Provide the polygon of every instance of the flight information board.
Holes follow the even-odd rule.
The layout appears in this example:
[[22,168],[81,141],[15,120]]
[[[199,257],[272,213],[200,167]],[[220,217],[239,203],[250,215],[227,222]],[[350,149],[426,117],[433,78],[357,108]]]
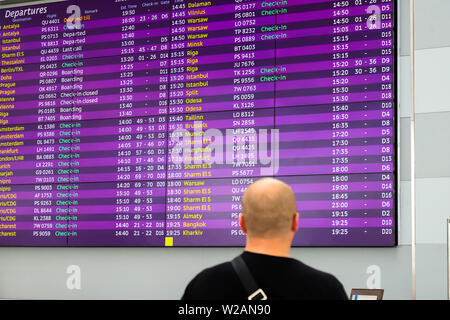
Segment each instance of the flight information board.
[[246,241],[238,223],[242,194],[249,185],[261,177],[274,176],[291,185],[296,195],[300,220],[294,246],[396,246],[397,164],[396,63],[396,2],[391,0],[352,0],[220,1],[170,0],[162,1],[106,0],[98,1],[78,0],[1,9],[0,154],[0,246],[242,246]]

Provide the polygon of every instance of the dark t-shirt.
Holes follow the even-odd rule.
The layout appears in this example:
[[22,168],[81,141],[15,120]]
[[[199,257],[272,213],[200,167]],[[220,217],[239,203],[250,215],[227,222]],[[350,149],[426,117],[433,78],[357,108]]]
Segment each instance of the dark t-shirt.
[[[347,296],[341,283],[333,276],[310,267],[295,259],[252,253],[245,251],[242,256],[256,282],[263,290],[270,300],[282,299],[299,300],[348,300]],[[188,285],[182,298],[184,300],[247,300],[248,296],[230,261],[204,270],[195,277]]]

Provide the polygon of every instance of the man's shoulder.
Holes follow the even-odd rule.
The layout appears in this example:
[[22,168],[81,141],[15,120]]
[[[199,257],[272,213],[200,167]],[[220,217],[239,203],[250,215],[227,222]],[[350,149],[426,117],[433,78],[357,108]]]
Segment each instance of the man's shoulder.
[[195,279],[198,281],[199,280],[210,280],[213,278],[220,277],[228,275],[232,275],[231,271],[233,270],[232,267],[230,260],[213,266],[211,267],[206,268],[196,275]]
[[334,296],[338,295],[345,299],[345,295],[344,288],[342,284],[335,276],[331,274],[317,269],[305,264],[305,263],[296,260],[298,268],[303,271],[299,275],[303,283],[308,283],[312,287],[320,291],[323,295],[327,296],[330,294]]
[[[345,298],[342,285],[333,275],[319,270],[307,265],[300,261],[295,259],[283,260],[277,260],[278,262],[274,262],[273,257],[266,261],[265,257],[259,256],[259,260],[251,259],[245,262],[251,263],[248,266],[258,283],[272,292],[275,297],[281,297],[288,292],[291,298],[302,298],[309,297],[313,299],[334,299]],[[184,294],[183,298],[189,300],[213,300],[246,297],[246,293],[230,261],[227,261],[205,269],[198,273],[189,283]],[[280,290],[280,284],[284,285]]]
[[340,284],[339,280],[336,277],[329,273],[320,270],[310,266],[298,260],[295,260],[297,267],[302,271],[299,275],[313,279],[316,281],[318,281],[332,284],[336,284],[336,283]]
[[183,297],[185,299],[191,299],[195,300],[200,299],[204,300],[215,299],[224,299],[231,297],[235,292],[240,291],[240,284],[231,264],[231,262],[224,262],[205,269],[196,275],[190,282],[187,287]]

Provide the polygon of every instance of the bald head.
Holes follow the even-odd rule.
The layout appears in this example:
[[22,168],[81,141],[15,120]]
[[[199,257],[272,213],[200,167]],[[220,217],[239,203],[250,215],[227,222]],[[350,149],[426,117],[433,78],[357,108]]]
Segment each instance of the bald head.
[[242,202],[242,213],[244,218],[248,236],[252,237],[265,238],[281,237],[288,234],[291,230],[293,219],[296,212],[296,201],[295,196],[291,188],[283,182],[272,178],[264,178],[250,185],[244,194]]

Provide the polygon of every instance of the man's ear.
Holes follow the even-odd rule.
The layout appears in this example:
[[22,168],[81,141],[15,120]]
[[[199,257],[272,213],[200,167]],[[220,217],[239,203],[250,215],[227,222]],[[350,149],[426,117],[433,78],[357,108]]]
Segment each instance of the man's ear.
[[241,213],[239,216],[239,223],[241,230],[245,233],[243,234],[247,234],[247,229],[245,223],[244,217]]
[[298,222],[299,224],[299,215],[298,213],[294,213],[296,214],[293,216],[291,229],[294,233],[298,231],[298,226],[299,228]]

